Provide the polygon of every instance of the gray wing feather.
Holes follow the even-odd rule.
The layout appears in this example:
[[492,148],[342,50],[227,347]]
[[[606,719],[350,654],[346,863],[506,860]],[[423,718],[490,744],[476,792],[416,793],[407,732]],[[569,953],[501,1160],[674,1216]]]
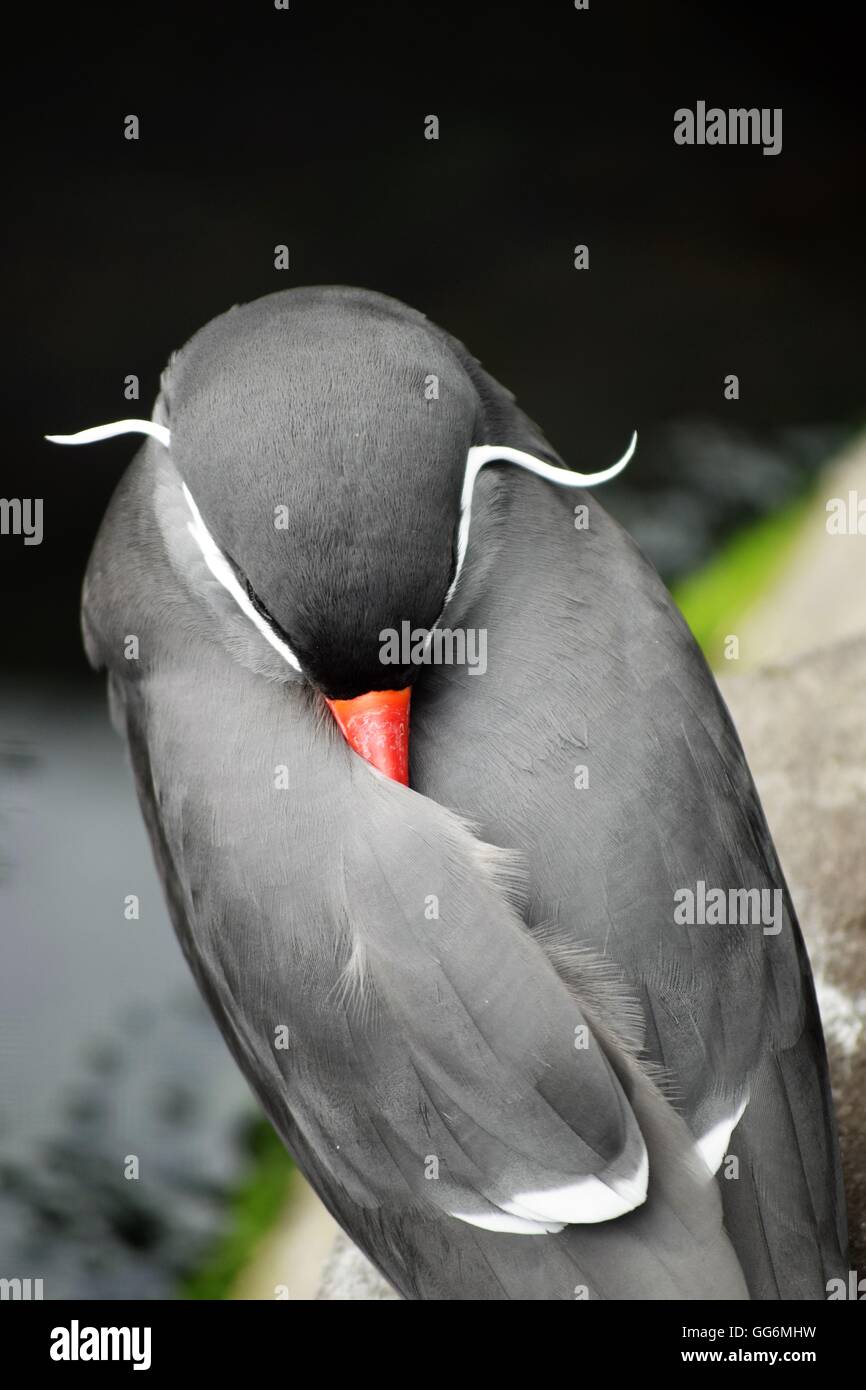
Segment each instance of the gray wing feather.
[[[707,666],[655,572],[592,495],[563,493],[503,467],[484,477],[474,540],[485,567],[464,585],[447,620],[488,631],[488,670],[482,679],[457,668],[431,670],[415,700],[415,786],[476,820],[489,840],[521,849],[532,867],[531,928],[542,926],[614,963],[642,1009],[645,1056],[663,1076],[696,1139],[750,1100],[728,1148],[740,1165],[740,1178],[720,1179],[728,1225],[755,1297],[825,1297],[826,1279],[845,1270],[845,1211],[826,1064],[811,975],[787,888],[739,741]],[[677,925],[673,893],[701,881],[723,889],[755,888],[781,894],[781,931],[766,935],[760,925]],[[574,501],[588,508],[589,530],[574,530]],[[588,770],[589,787],[575,791],[572,774],[578,764]],[[576,983],[584,1003],[591,996],[592,979]]]
[[[721,1224],[719,1195],[694,1153],[687,1127],[613,1032],[595,1019],[527,924],[511,861],[482,843],[446,808],[380,777],[355,758],[300,688],[259,679],[198,629],[195,604],[164,597],[173,577],[159,540],[147,528],[147,501],[154,485],[148,449],[114,502],[89,572],[85,602],[91,646],[109,670],[136,767],[140,794],[182,945],[238,1060],[326,1203],[396,1286],[411,1297],[572,1298],[578,1285],[597,1297],[744,1297],[746,1287]],[[482,1230],[448,1214],[458,1208],[494,1215],[527,1189],[548,1193],[593,1173],[613,1187],[629,1180],[645,1144],[650,1156],[649,1192],[644,1205],[613,1222],[566,1227],[559,1235],[517,1236]],[[140,635],[141,661],[131,669],[121,656],[122,634]],[[588,1047],[574,1048],[575,1030],[587,1025]],[[423,914],[431,895],[439,901],[438,921]],[[438,1178],[424,1172],[431,1156],[438,1161]]]

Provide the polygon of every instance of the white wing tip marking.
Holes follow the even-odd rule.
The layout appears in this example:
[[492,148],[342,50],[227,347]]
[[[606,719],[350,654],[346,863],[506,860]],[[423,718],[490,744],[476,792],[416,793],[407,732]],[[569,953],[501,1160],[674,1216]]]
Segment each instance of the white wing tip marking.
[[478,1213],[462,1212],[450,1213],[457,1219],[479,1228],[499,1233],[526,1235],[555,1234],[564,1230],[564,1224],[544,1223],[523,1218],[503,1211],[498,1212],[491,1211]]
[[639,1166],[631,1178],[605,1180],[594,1175],[584,1176],[572,1182],[553,1188],[521,1192],[502,1204],[501,1212],[453,1212],[454,1217],[485,1229],[523,1234],[557,1233],[567,1225],[597,1224],[618,1218],[640,1206],[646,1200],[649,1172],[648,1157],[644,1149]]
[[593,1175],[583,1177],[562,1187],[540,1191],[529,1191],[515,1194],[514,1206],[531,1218],[563,1221],[567,1224],[595,1224],[615,1219],[640,1206],[646,1200],[648,1181],[648,1159],[645,1151],[639,1166],[632,1178],[625,1180],[609,1180]]
[[750,1098],[748,1094],[732,1115],[717,1122],[698,1140],[695,1147],[698,1154],[713,1174],[717,1172],[723,1161],[733,1132],[742,1117]]

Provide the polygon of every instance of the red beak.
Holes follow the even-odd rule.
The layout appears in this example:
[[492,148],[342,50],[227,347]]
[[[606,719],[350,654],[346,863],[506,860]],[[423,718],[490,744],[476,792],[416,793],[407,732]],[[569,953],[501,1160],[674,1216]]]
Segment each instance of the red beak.
[[399,691],[391,690],[369,692],[350,699],[326,699],[340,729],[353,750],[387,776],[405,785],[409,782],[409,711],[411,687]]

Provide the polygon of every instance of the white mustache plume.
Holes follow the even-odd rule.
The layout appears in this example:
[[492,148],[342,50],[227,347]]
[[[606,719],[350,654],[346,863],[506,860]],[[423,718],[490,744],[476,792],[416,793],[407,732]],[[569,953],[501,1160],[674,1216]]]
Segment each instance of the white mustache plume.
[[454,577],[446,598],[446,605],[455,591],[466,555],[471,519],[472,496],[479,471],[487,464],[497,462],[510,462],[556,485],[570,487],[591,487],[611,480],[624,470],[635,452],[638,436],[634,430],[628,448],[618,461],[604,470],[589,474],[585,474],[555,466],[528,453],[508,446],[490,445],[472,446],[468,452],[461,501],[461,510],[457,542],[457,562]]
[[[487,444],[471,447],[468,452],[461,498],[461,507],[457,541],[457,560],[454,578],[446,595],[446,606],[455,591],[462,569],[468,544],[474,487],[479,471],[488,463],[509,462],[530,472],[555,485],[569,487],[591,487],[610,481],[623,471],[635,453],[638,435],[635,431],[625,452],[618,461],[606,469],[593,473],[585,474],[555,466],[528,453],[513,447]],[[129,433],[149,434],[169,450],[171,437],[169,428],[149,420],[127,419],[86,429],[71,435],[48,435],[44,437],[51,442],[75,445],[92,443]]]
[[45,435],[46,440],[59,444],[72,445],[89,444],[125,434],[136,433],[149,435],[159,441],[167,450],[170,446],[170,429],[151,420],[137,419],[126,419],[86,429],[70,435]]

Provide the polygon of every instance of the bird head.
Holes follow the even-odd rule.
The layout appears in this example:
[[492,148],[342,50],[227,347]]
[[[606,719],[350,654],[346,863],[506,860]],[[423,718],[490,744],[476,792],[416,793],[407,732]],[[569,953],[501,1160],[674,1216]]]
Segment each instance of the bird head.
[[623,467],[629,455],[603,474],[585,477],[508,445],[490,445],[491,403],[499,391],[498,414],[520,416],[512,401],[455,342],[416,312],[378,293],[332,287],[281,292],[229,311],[203,327],[169,363],[152,421],[122,421],[73,436],[49,436],[59,442],[83,442],[134,429],[154,435],[170,452],[189,514],[187,525],[211,572],[288,666],[320,693],[352,748],[386,775],[408,783],[409,702],[419,665],[392,663],[388,633],[432,632],[455,590],[466,554],[474,479],[483,463],[509,460],[575,486],[603,480]]

